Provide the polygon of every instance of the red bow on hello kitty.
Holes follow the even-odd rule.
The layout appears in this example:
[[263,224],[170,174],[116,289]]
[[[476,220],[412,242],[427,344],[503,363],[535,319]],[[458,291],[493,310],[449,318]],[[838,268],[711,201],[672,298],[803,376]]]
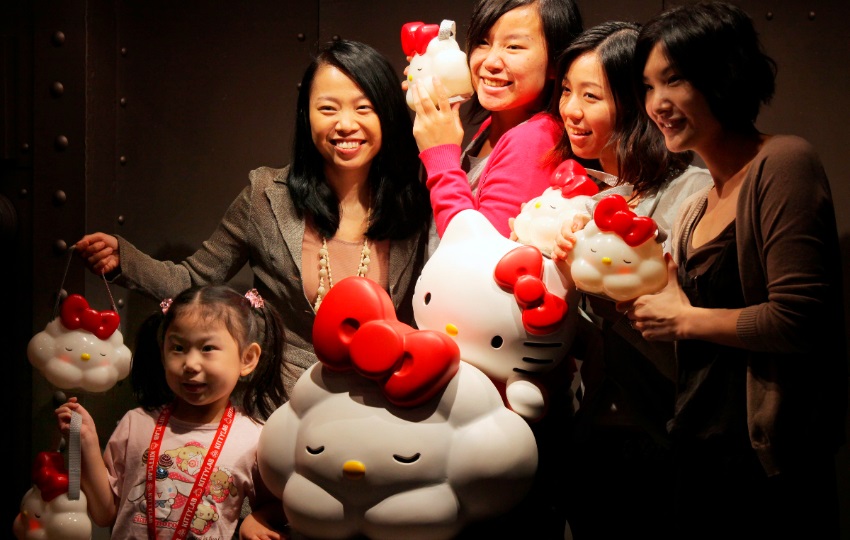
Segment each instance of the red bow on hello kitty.
[[589,177],[585,168],[575,160],[569,159],[561,163],[553,172],[550,178],[550,185],[554,188],[560,188],[563,197],[566,198],[582,195],[592,196],[598,193],[598,187]]
[[91,308],[83,296],[75,294],[67,297],[64,301],[61,308],[61,320],[63,325],[70,330],[81,328],[90,332],[102,340],[108,339],[119,326],[120,318],[117,312],[110,310],[98,311]]
[[423,404],[445,387],[459,369],[460,352],[456,343],[446,335],[435,331],[417,330],[397,320],[395,310],[388,294],[376,282],[364,277],[352,276],[335,283],[323,300],[316,316],[313,329],[314,349],[319,360],[329,369],[344,371],[353,369],[363,376],[378,382],[388,400],[396,406],[411,407]]
[[33,482],[40,490],[42,499],[47,502],[68,491],[69,483],[69,475],[64,463],[64,458],[62,454],[58,452],[52,452],[42,451],[37,454],[32,469]]
[[624,197],[618,194],[612,194],[601,199],[594,210],[594,220],[599,230],[607,232],[615,232],[630,246],[635,247],[656,236],[657,226],[653,219],[643,216],[638,216],[630,210]]
[[496,266],[493,277],[500,287],[514,294],[516,300],[522,311],[523,326],[530,334],[545,335],[556,331],[566,316],[568,308],[567,303],[564,299],[549,293],[543,280],[543,257],[538,248],[526,245],[515,248],[506,254]]
[[439,35],[440,25],[436,24],[426,24],[420,21],[403,24],[401,32],[401,41],[403,50],[406,56],[424,55],[431,40]]

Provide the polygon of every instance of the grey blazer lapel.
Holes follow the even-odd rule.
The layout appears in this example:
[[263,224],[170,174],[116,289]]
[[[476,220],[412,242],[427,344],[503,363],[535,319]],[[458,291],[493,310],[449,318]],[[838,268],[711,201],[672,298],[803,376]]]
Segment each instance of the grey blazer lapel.
[[265,193],[273,212],[279,229],[286,247],[291,254],[299,276],[302,272],[302,249],[305,226],[303,219],[298,219],[284,179],[286,173],[285,171],[275,180],[275,184],[265,189]]

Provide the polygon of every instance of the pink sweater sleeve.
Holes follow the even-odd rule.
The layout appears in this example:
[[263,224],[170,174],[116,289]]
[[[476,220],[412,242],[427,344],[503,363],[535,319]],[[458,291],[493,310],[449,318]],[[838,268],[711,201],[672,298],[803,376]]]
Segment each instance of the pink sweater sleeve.
[[473,196],[465,173],[460,166],[461,149],[456,145],[443,145],[431,148],[421,153],[420,157],[427,171],[427,185],[429,189],[438,234],[442,236],[451,218],[463,209],[475,209],[481,212],[503,236],[510,237],[508,219],[517,216],[523,203],[541,194],[549,185],[549,178],[558,164],[556,160],[549,159],[549,153],[560,139],[561,127],[552,117],[545,113],[538,113],[528,121],[511,129],[501,137],[491,153],[480,179],[477,196]]

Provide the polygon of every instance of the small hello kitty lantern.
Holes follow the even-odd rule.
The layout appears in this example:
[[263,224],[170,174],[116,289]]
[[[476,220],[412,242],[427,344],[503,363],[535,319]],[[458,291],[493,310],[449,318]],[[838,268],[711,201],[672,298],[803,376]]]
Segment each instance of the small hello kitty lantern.
[[413,306],[417,327],[447,334],[457,343],[463,361],[473,364],[486,374],[504,391],[507,406],[528,420],[539,420],[547,410],[547,378],[565,357],[575,334],[576,301],[580,295],[571,281],[551,259],[544,257],[539,249],[504,238],[479,211],[465,210],[455,215],[449,223],[437,248],[424,267],[415,288]]
[[291,528],[308,538],[367,538],[431,540],[454,538],[467,524],[495,516],[513,507],[528,493],[537,467],[537,447],[532,431],[523,419],[503,406],[499,392],[486,375],[472,365],[460,361],[456,343],[443,333],[416,330],[398,321],[390,297],[376,282],[356,276],[339,281],[328,293],[316,315],[313,336],[318,360],[296,382],[289,401],[271,415],[261,431],[257,459],[262,480],[281,500]]
[[36,334],[29,342],[27,352],[31,364],[41,372],[50,383],[62,389],[79,388],[91,392],[102,392],[111,388],[119,380],[126,378],[130,371],[131,351],[123,344],[123,337],[119,329],[120,317],[115,310],[98,311],[91,308],[85,298],[79,295],[70,295],[62,302],[60,315],[48,324],[44,330]]
[[574,160],[569,159],[560,164],[553,173],[550,179],[551,187],[547,188],[541,195],[527,202],[520,213],[515,219],[513,229],[520,243],[535,246],[547,257],[551,256],[557,235],[563,223],[571,223],[574,216],[579,213],[588,213],[587,204],[598,191],[596,184],[587,176],[585,168]]
[[[406,56],[412,57],[407,73],[409,85],[418,80],[424,83],[429,94],[434,95],[432,77],[438,77],[449,94],[451,103],[465,101],[473,95],[473,89],[466,55],[459,47],[455,38],[455,22],[450,20],[443,20],[440,25],[417,22],[406,23],[402,28],[401,35],[402,47]],[[410,85],[406,97],[409,108],[414,108]]]
[[625,198],[617,194],[612,194],[601,199],[593,212],[593,219],[581,230],[577,232],[575,246],[567,258],[572,278],[580,290],[607,297],[616,301],[623,301],[633,299],[641,295],[655,293],[667,284],[667,267],[664,259],[662,243],[666,235],[659,230],[654,220],[648,217],[638,216],[629,209]]
[[32,470],[33,486],[24,496],[21,503],[20,510],[13,523],[13,534],[17,540],[90,540],[93,526],[87,513],[87,501],[85,496],[80,490],[75,497],[69,497],[69,472],[65,466],[63,456],[58,452],[40,452],[36,457]]

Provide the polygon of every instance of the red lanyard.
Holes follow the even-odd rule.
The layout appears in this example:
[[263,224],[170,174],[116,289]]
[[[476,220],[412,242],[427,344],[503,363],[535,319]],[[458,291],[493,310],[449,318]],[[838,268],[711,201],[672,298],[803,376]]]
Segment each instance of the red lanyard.
[[[204,460],[203,466],[196,476],[195,482],[181,514],[172,538],[181,539],[186,538],[190,523],[194,515],[198,503],[205,491],[210,475],[220,453],[231,427],[235,414],[234,408],[229,401],[219,424],[213,443]],[[157,539],[155,510],[156,506],[155,496],[156,492],[156,473],[159,457],[159,450],[172,410],[172,405],[167,405],[162,410],[157,420],[151,440],[146,467],[146,491],[148,538]]]

